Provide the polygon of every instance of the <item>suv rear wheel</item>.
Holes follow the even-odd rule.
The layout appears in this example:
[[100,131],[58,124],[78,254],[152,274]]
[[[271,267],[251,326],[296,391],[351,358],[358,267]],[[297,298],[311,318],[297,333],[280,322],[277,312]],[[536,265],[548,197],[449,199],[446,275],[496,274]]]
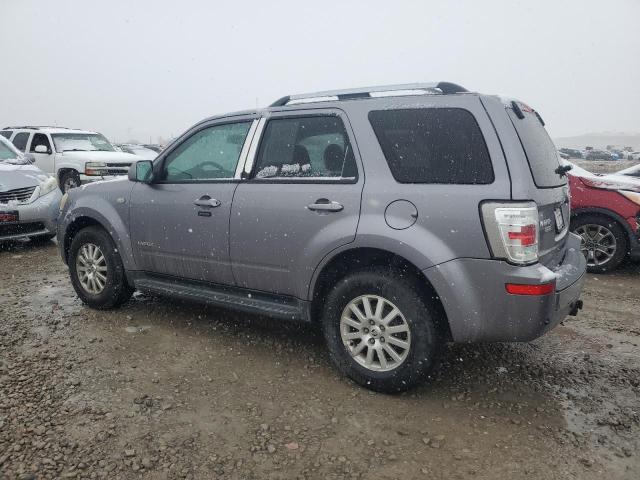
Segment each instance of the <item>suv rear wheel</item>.
[[628,248],[628,241],[626,233],[622,227],[614,220],[605,216],[588,214],[580,216],[571,224],[571,230],[581,237],[581,250],[587,261],[587,270],[592,273],[604,273],[616,269],[625,258]]
[[106,231],[99,227],[88,227],[77,233],[71,244],[68,261],[72,283],[75,290],[81,300],[92,308],[103,309],[108,309],[116,307],[127,301],[133,293],[133,289],[127,284],[123,264],[113,241]]
[[339,370],[362,386],[379,392],[392,393],[408,390],[425,380],[436,360],[443,343],[436,327],[436,311],[424,301],[414,283],[403,277],[401,272],[383,268],[370,268],[349,275],[338,282],[326,299],[323,320],[323,331],[331,357]]

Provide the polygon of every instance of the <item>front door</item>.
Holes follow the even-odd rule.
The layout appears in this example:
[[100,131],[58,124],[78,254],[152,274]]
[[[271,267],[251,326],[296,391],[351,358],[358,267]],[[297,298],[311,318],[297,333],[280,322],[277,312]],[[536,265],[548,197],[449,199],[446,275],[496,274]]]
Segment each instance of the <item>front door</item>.
[[231,236],[230,249],[233,271],[237,284],[242,287],[303,298],[307,298],[308,286],[314,270],[324,256],[334,249],[354,241],[359,217],[361,193],[364,182],[363,175],[358,173],[357,156],[353,149],[352,135],[346,118],[337,110],[315,110],[303,112],[274,114],[267,120],[255,161],[248,180],[239,184],[234,197],[230,223]]
[[[46,173],[52,175],[55,173],[55,168],[54,161],[55,157],[49,137],[45,134],[41,133],[35,133],[31,138],[30,144],[27,151],[35,157],[35,165]],[[47,149],[43,152],[37,152],[35,148],[40,147],[38,150]]]
[[231,122],[206,124],[198,127],[181,142],[159,158],[154,165],[154,175],[156,179],[152,184],[136,183],[131,194],[131,213],[130,228],[137,268],[142,271],[223,284],[234,284],[229,259],[229,218],[233,196],[239,177],[236,172],[240,158],[245,151],[243,147],[253,120],[248,118]]

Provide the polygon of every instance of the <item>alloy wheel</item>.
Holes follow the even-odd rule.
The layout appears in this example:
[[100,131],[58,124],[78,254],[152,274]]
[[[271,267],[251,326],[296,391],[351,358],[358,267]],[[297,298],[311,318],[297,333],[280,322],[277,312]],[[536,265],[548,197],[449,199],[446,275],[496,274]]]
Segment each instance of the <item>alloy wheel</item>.
[[409,354],[411,341],[411,335],[409,325],[401,311],[390,301],[380,296],[374,295],[362,295],[350,301],[342,312],[340,323],[340,333],[343,344],[354,360],[367,369],[374,371],[387,371],[395,369],[403,363]]
[[586,224],[578,227],[575,231],[581,238],[581,244],[580,248],[587,261],[588,266],[601,266],[607,263],[614,257],[617,247],[617,243],[613,232],[605,226],[597,224]]
[[105,257],[99,246],[91,243],[86,243],[79,248],[76,258],[76,270],[78,279],[84,290],[91,294],[96,295],[100,294],[104,289],[106,285],[107,275],[108,271]]

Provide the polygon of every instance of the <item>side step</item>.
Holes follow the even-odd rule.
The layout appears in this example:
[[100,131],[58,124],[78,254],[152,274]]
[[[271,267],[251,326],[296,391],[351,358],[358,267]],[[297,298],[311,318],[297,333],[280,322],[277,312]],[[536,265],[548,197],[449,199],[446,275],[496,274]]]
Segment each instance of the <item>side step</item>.
[[141,273],[137,273],[134,277],[135,288],[145,292],[176,298],[214,305],[239,311],[297,321],[310,321],[309,315],[308,302],[302,301],[292,297],[275,295],[244,289],[172,278]]

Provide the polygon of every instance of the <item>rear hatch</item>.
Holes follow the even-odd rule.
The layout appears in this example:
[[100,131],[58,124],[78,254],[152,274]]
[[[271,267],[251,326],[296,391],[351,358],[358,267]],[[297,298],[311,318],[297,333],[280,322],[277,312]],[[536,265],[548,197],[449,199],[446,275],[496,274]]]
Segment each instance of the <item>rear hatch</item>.
[[539,258],[541,263],[548,267],[552,268],[562,263],[565,253],[564,246],[567,238],[570,218],[570,210],[567,177],[560,169],[559,157],[555,146],[544,127],[544,122],[539,114],[527,105],[517,101],[512,101],[506,104],[507,113],[515,129],[525,154],[535,188],[530,197],[537,203],[539,214]]

